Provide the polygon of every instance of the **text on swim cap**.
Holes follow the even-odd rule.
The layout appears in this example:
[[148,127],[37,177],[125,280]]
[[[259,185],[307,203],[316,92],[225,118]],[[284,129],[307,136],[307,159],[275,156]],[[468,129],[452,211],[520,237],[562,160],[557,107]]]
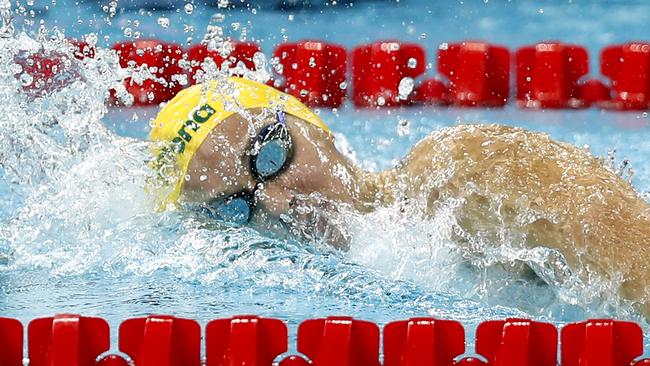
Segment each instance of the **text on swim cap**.
[[204,104],[196,109],[191,115],[191,119],[186,120],[178,131],[177,136],[171,141],[174,145],[176,153],[180,154],[184,152],[186,143],[190,142],[192,138],[192,134],[188,130],[196,132],[200,129],[201,125],[210,119],[214,115],[215,111],[209,104]]

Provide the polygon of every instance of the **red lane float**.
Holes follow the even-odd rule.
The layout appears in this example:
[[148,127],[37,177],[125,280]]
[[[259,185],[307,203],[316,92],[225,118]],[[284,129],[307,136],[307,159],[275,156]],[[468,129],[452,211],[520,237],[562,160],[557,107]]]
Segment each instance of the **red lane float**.
[[[352,98],[354,105],[362,107],[395,106],[411,105],[415,103],[439,105],[451,104],[462,107],[498,107],[506,104],[509,93],[509,52],[505,48],[482,42],[464,42],[444,45],[439,49],[437,69],[449,82],[431,78],[415,82],[426,70],[425,51],[420,45],[395,41],[380,41],[355,48],[351,54],[352,84]],[[630,43],[608,47],[601,54],[601,73],[611,79],[611,87],[597,79],[583,80],[588,71],[588,56],[584,47],[556,42],[544,42],[519,49],[515,54],[517,103],[524,108],[580,108],[592,106],[621,110],[641,110],[650,108],[650,43]],[[121,67],[147,67],[125,82],[127,89],[135,98],[135,104],[145,105],[163,102],[171,98],[186,84],[193,84],[201,63],[207,58],[213,59],[218,66],[227,60],[232,66],[241,63],[249,69],[254,69],[254,55],[261,50],[256,43],[234,42],[230,55],[225,58],[203,45],[192,46],[186,55],[192,67],[185,71],[179,64],[184,55],[180,46],[155,40],[138,40],[134,42],[119,43],[112,47],[119,54]],[[339,107],[347,96],[346,69],[346,52],[343,47],[319,41],[304,41],[280,45],[274,53],[283,69],[284,83],[275,87],[297,97],[311,107]],[[63,61],[55,57],[35,55],[25,63],[17,61],[34,82],[25,81],[26,89],[38,89],[58,72]],[[94,57],[94,49],[83,42],[72,40],[71,44],[78,48],[73,55],[80,59]]]
[[219,319],[209,322],[206,327],[206,366],[255,365],[271,365],[277,356],[287,351],[287,328],[282,320],[262,318],[255,316],[240,316],[228,319]]
[[[234,68],[241,62],[248,70],[255,70],[255,65],[253,60],[256,53],[261,52],[260,46],[254,43],[242,42],[231,42],[232,48],[227,56],[223,56],[216,50],[209,49],[207,45],[200,44],[190,47],[187,52],[188,61],[190,61],[189,84],[194,85],[196,82],[197,72],[202,71],[201,64],[207,59],[212,59],[220,70],[226,60],[229,64],[229,68]],[[242,75],[240,72],[238,75]]]
[[450,366],[454,364],[454,359],[461,355],[465,352],[465,334],[462,326],[458,321],[444,320],[439,320],[432,318],[413,318],[407,321],[391,322],[384,327],[383,338],[384,366],[436,365],[441,366]]
[[154,40],[138,40],[130,42],[117,43],[111,48],[117,52],[121,68],[129,67],[135,70],[134,76],[126,79],[125,84],[127,90],[134,98],[134,104],[139,105],[157,104],[170,100],[185,86],[180,83],[184,72],[179,63],[183,56],[182,48],[178,45]]
[[[361,107],[398,106],[412,103],[414,97],[407,94],[400,95],[399,90],[400,83],[406,78],[414,79],[423,74],[426,69],[426,58],[424,49],[419,44],[402,43],[395,41],[383,41],[357,47],[353,50],[352,57],[353,101],[355,105]],[[411,79],[411,89],[413,84]]]
[[551,324],[531,321],[526,319],[508,319],[504,321],[488,321],[480,324],[477,330],[476,339],[476,352],[486,357],[490,365],[509,366],[527,365],[532,366],[557,366],[557,329]]
[[347,57],[346,50],[342,46],[318,41],[301,41],[303,42],[282,44],[275,49],[274,55],[282,66],[282,75],[285,82],[275,87],[296,97],[310,107],[325,107],[336,108],[342,104],[347,92],[346,79],[346,67]]
[[421,81],[415,88],[413,95],[415,101],[420,104],[429,105],[445,106],[451,104],[451,97],[449,88],[443,81],[436,78],[430,78]]
[[76,315],[65,314],[46,318],[34,319],[28,326],[29,366],[88,366],[95,365],[96,358],[101,354],[109,350],[110,346],[109,329],[108,323],[101,318],[83,317]]
[[561,332],[561,341],[562,347],[561,366],[616,366],[631,365],[633,360],[643,354],[643,336],[641,328],[637,324],[629,322],[609,320],[589,320],[589,321],[566,325]]
[[464,42],[453,44],[443,44],[438,50],[438,71],[449,79],[449,100],[453,105],[467,107],[501,107],[506,104],[509,93],[510,67],[510,55],[508,50],[504,47],[481,42]]
[[133,359],[136,366],[201,366],[200,352],[201,342],[201,333],[199,324],[194,320],[178,318],[171,316],[150,316],[146,318],[137,318],[126,320],[120,325],[119,336],[119,349]]
[[325,319],[312,319],[302,322],[298,328],[298,351],[310,358],[317,366],[379,366],[379,327],[372,322],[357,320],[350,317],[329,317]]
[[592,79],[590,80],[586,80],[579,84],[578,95],[584,107],[596,106],[599,107],[608,108],[611,104],[611,88],[600,80]]
[[[480,357],[465,357],[465,336],[463,326],[454,321],[426,317],[388,323],[383,330],[384,366],[405,366],[424,365],[449,366],[555,366],[557,362],[557,328],[551,324],[522,319],[509,319],[502,321],[487,321],[479,324],[476,333],[476,352]],[[76,315],[59,315],[33,320],[28,326],[28,353],[30,366],[126,366],[130,363],[122,356],[107,353],[110,347],[109,327],[106,320]],[[379,366],[379,327],[374,323],[346,317],[330,317],[323,319],[308,319],[299,324],[297,349],[303,356],[289,355],[278,361],[280,366]],[[150,316],[123,321],[119,331],[119,349],[130,357],[135,366],[200,366],[201,328],[196,321],[168,316]],[[284,321],[254,316],[237,316],[232,318],[213,320],[206,325],[206,366],[230,366],[234,365],[269,366],[287,351],[287,329]],[[563,326],[561,333],[561,366],[607,366],[650,365],[650,359],[637,360],[643,352],[643,336],[641,328],[636,323],[597,319]],[[22,324],[16,320],[0,317],[0,365],[22,366]]]
[[23,340],[23,326],[18,320],[7,318],[0,318],[0,338],[3,342],[0,342],[0,365],[7,366],[22,366]]
[[614,98],[609,108],[621,110],[641,110],[650,108],[650,44],[646,43],[627,43],[622,45],[617,45],[608,47],[603,50],[601,56],[601,73],[611,79],[612,87],[614,94]]
[[582,108],[584,104],[580,98],[578,80],[588,73],[588,53],[582,46],[564,44],[557,42],[545,42],[520,48],[516,53],[515,60],[517,71],[516,81],[517,89],[517,101],[520,106],[528,108]]

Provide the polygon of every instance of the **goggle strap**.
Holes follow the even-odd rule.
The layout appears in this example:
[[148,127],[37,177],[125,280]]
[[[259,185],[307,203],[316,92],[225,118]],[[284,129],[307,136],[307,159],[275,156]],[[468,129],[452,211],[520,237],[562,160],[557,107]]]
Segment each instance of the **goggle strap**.
[[280,124],[284,125],[286,124],[285,120],[285,116],[284,111],[279,111],[277,114],[277,119]]

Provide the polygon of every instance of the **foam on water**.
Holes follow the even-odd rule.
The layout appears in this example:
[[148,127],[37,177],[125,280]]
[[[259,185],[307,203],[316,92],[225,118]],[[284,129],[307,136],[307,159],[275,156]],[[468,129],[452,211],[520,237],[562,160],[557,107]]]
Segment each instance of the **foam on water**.
[[[341,216],[353,234],[349,251],[337,251],[316,240],[305,242],[272,236],[249,228],[235,228],[213,223],[184,211],[156,212],[144,188],[149,175],[147,141],[119,136],[103,126],[110,123],[105,102],[111,88],[119,89],[124,78],[139,70],[121,70],[113,52],[99,48],[94,59],[77,60],[61,35],[53,31],[36,40],[22,33],[0,39],[0,97],[4,110],[0,117],[0,220],[0,299],[5,315],[26,319],[68,310],[108,317],[112,323],[131,316],[155,312],[167,312],[202,319],[244,313],[278,316],[295,322],[303,318],[344,313],[380,322],[417,315],[431,315],[457,319],[472,325],[493,317],[524,316],[561,323],[590,316],[610,316],[639,319],[614,293],[613,285],[593,277],[587,283],[568,271],[560,254],[547,248],[523,249],[506,235],[501,243],[472,242],[481,254],[470,256],[460,250],[453,239],[460,229],[453,211],[460,203],[452,199],[442,202],[431,219],[422,218],[413,207],[384,207],[366,215],[344,212]],[[339,146],[362,166],[374,170],[386,167],[425,134],[442,126],[440,115],[425,119],[419,110],[386,115],[372,111],[360,116],[344,110],[322,113],[326,120],[336,120],[334,113],[348,114],[333,129],[339,132]],[[23,86],[16,58],[44,52],[63,54],[69,62],[59,72],[67,76],[54,89],[36,92]],[[204,63],[206,77],[221,77],[233,71]],[[258,58],[258,69],[248,73],[251,78],[268,78],[267,61]],[[366,142],[363,131],[374,134],[377,151],[354,150]],[[650,170],[641,168],[635,176],[641,187],[650,187]],[[390,138],[397,127],[402,129],[396,144]],[[576,136],[573,143],[589,142],[592,137]],[[380,126],[372,123],[373,119],[390,120]]]

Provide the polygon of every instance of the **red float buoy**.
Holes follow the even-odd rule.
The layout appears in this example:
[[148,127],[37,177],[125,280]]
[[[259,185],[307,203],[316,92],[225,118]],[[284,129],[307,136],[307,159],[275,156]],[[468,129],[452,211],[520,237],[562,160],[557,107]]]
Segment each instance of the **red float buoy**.
[[134,98],[134,104],[139,105],[157,104],[169,100],[187,84],[186,76],[179,63],[183,56],[183,52],[180,46],[155,40],[138,40],[130,42],[124,42],[115,44],[112,49],[116,51],[119,57],[120,66],[124,68],[130,68],[134,70],[133,76],[126,79],[124,84],[127,90]]
[[353,100],[354,104],[361,107],[394,106],[409,104],[413,102],[413,96],[409,95],[410,89],[405,93],[400,93],[400,85],[406,79],[412,91],[414,81],[405,78],[414,79],[424,73],[426,66],[426,59],[424,49],[420,45],[409,43],[402,43],[394,41],[385,41],[357,47],[353,51],[352,56]]
[[318,41],[303,41],[303,42],[283,44],[276,48],[274,55],[282,66],[282,74],[286,82],[275,87],[296,97],[309,106],[316,107],[338,107],[342,104],[347,92],[346,79],[346,50],[342,46]]

